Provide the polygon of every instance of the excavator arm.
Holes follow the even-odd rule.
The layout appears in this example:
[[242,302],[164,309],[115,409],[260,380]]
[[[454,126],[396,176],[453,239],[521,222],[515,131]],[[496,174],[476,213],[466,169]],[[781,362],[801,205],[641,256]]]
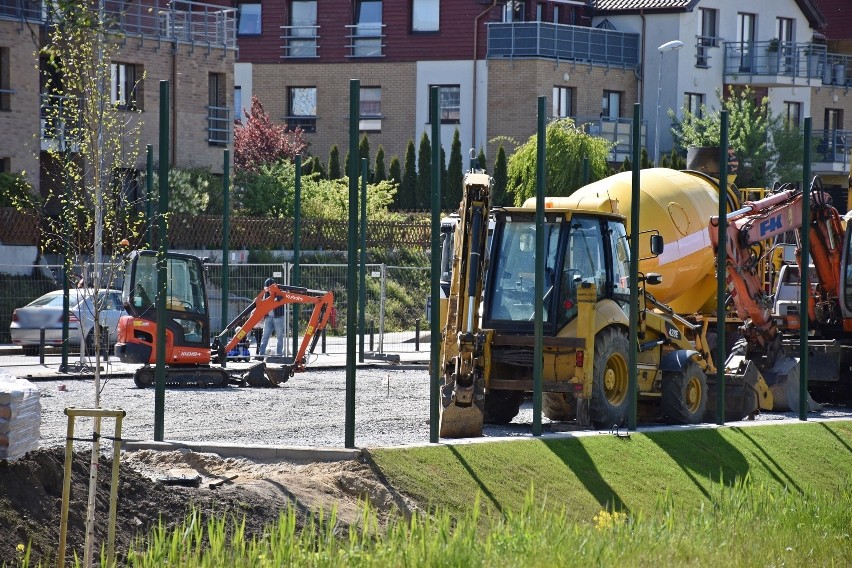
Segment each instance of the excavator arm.
[[[302,372],[305,368],[307,354],[312,353],[319,338],[318,332],[325,328],[330,318],[333,305],[333,293],[329,291],[312,290],[305,288],[271,284],[258,294],[253,302],[226,326],[218,336],[214,338],[213,347],[218,354],[219,360],[223,361],[227,353],[246,337],[248,333],[268,314],[278,307],[290,304],[299,304],[314,305],[313,311],[298,351],[291,362],[286,365],[290,376],[295,372]],[[233,337],[225,344],[224,340],[234,331]]]
[[455,247],[443,339],[441,366],[442,373],[440,433],[441,437],[468,437],[481,436],[484,418],[484,391],[487,378],[487,359],[488,337],[480,327],[479,308],[482,298],[491,197],[491,180],[487,174],[471,172],[464,177],[462,199],[454,241]]
[[[765,366],[771,367],[780,351],[780,332],[771,314],[771,297],[765,290],[758,271],[764,242],[789,231],[800,231],[802,227],[802,192],[798,189],[782,189],[762,200],[745,202],[741,209],[728,214],[726,246],[727,256],[727,277],[733,302],[738,315],[745,323],[742,330],[751,354],[763,353]],[[830,205],[828,196],[820,190],[819,178],[815,178],[811,186],[811,214],[807,229],[811,240],[811,253],[819,283],[809,311],[813,317],[815,311],[831,314],[831,318],[839,316],[838,298],[841,251],[844,231],[837,211]],[[710,220],[709,234],[714,250],[719,246],[718,215]],[[800,259],[801,274],[808,274]],[[799,247],[797,257],[802,255]]]

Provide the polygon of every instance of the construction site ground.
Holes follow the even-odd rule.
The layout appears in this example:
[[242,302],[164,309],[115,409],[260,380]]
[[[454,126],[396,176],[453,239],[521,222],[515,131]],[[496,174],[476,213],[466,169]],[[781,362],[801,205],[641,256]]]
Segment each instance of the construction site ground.
[[[190,506],[209,516],[226,513],[246,522],[246,533],[258,535],[289,505],[295,507],[300,524],[311,511],[336,507],[342,523],[358,522],[359,500],[368,499],[381,516],[417,507],[395,491],[371,464],[367,448],[429,443],[429,392],[428,353],[403,354],[398,364],[367,360],[356,367],[355,449],[345,449],[346,355],[316,357],[309,369],[276,388],[166,389],[163,442],[154,442],[154,390],[135,388],[128,368],[110,364],[104,371],[101,393],[101,407],[125,409],[118,504],[117,549],[125,554],[136,536],[145,534],[161,519],[170,526],[184,519]],[[67,421],[65,407],[91,407],[95,386],[89,369],[72,374],[57,374],[55,367],[12,367],[5,370],[33,381],[41,390],[42,416],[40,448],[17,460],[0,462],[0,533],[11,537],[0,539],[0,562],[15,563],[19,544],[31,543],[34,558],[50,558],[58,543]],[[93,423],[80,417],[75,424],[72,487],[68,540],[70,549],[82,552],[91,443]],[[96,520],[99,543],[106,536],[111,442],[104,438],[101,451]],[[531,436],[532,406],[528,400],[511,425],[486,427],[484,440]],[[576,432],[571,426],[544,421],[545,436],[598,435],[606,432]],[[813,419],[852,418],[852,409],[832,406],[808,416]],[[795,412],[759,415],[758,420],[796,421]],[[102,436],[113,436],[113,421],[103,420]]]

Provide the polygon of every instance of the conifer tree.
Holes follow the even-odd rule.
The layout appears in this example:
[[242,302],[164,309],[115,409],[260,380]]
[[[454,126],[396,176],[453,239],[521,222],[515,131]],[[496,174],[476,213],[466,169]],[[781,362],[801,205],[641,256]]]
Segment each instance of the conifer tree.
[[431,151],[431,144],[425,131],[421,137],[419,146],[417,166],[418,170],[416,181],[415,198],[415,203],[414,207],[417,209],[429,209],[431,189],[431,164],[432,160]]
[[480,146],[479,152],[477,157],[478,167],[487,173],[487,166],[486,157],[483,146]]
[[415,194],[417,182],[417,172],[415,148],[413,139],[410,139],[407,146],[401,183],[400,184],[400,208],[404,210],[414,209],[416,202]]
[[387,179],[387,175],[385,169],[385,157],[384,150],[382,145],[380,145],[377,150],[374,167],[373,179],[373,183],[377,183],[383,181]]
[[443,206],[445,210],[455,210],[459,205],[462,198],[463,168],[459,130],[456,128],[451,146],[450,156],[447,174],[447,184],[443,192],[444,198],[444,202]]
[[342,176],[340,168],[340,163],[339,150],[337,145],[331,145],[328,163],[328,179],[332,180],[341,178]]
[[513,198],[506,195],[508,178],[507,163],[507,158],[502,142],[498,148],[497,155],[495,162],[494,173],[494,194],[493,201],[494,205],[501,206],[511,205]]
[[368,181],[372,184],[372,176],[369,170],[371,164],[370,159],[370,148],[368,138],[366,133],[362,135],[359,144],[359,169],[360,167],[361,160],[366,159],[368,167]]

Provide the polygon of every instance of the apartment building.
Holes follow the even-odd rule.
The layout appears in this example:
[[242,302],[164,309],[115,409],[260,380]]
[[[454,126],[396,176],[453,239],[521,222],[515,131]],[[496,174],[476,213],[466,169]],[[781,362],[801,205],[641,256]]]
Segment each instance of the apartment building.
[[431,133],[428,112],[430,86],[440,86],[441,143],[448,155],[454,131],[458,128],[463,149],[484,147],[492,160],[496,152],[491,140],[504,135],[523,142],[536,131],[537,97],[547,95],[549,116],[574,116],[588,122],[590,128],[621,143],[622,155],[629,142],[631,105],[638,95],[639,34],[591,28],[591,8],[583,2],[560,0],[533,1],[437,0],[412,0],[396,2],[377,0],[261,0],[254,2],[237,2],[239,55],[235,67],[235,113],[248,106],[252,95],[256,95],[273,120],[303,128],[311,145],[309,151],[324,160],[335,143],[344,154],[348,145],[348,103],[350,79],[360,79],[360,132],[368,134],[373,152],[381,143],[387,155],[403,158],[407,142]]
[[[703,103],[711,110],[719,107],[717,91],[725,92],[729,86],[750,86],[758,97],[768,97],[771,114],[781,114],[790,125],[802,126],[804,117],[811,117],[817,154],[811,169],[833,193],[844,196],[839,202],[844,207],[850,158],[844,122],[852,111],[852,59],[849,40],[831,40],[829,29],[849,39],[850,32],[837,17],[852,15],[852,3],[848,0],[776,0],[772,2],[744,3],[731,0],[595,0],[597,11],[592,23],[641,34],[643,38],[641,100],[650,121],[659,123],[658,138],[651,132],[651,146],[663,153],[671,150],[672,140],[667,110],[673,108],[680,117],[685,107],[696,113]],[[820,7],[830,10],[832,17],[828,19]]]
[[[236,52],[236,11],[229,2],[207,3],[188,1],[149,0],[127,1],[101,0],[92,6],[101,8],[119,47],[111,62],[110,98],[120,111],[127,111],[127,122],[141,121],[139,162],[136,170],[122,173],[130,191],[139,191],[132,181],[145,166],[144,145],[153,143],[155,156],[159,156],[160,80],[170,80],[170,164],[179,167],[208,167],[220,174],[223,168],[223,149],[231,143],[233,124],[233,71]],[[41,0],[0,0],[0,132],[0,170],[7,172],[25,172],[34,188],[45,198],[50,194],[53,177],[49,174],[53,166],[47,149],[60,147],[74,153],[75,145],[62,121],[51,117],[61,116],[61,105],[70,104],[68,96],[51,90],[45,78],[50,71],[47,59],[37,54],[48,37],[48,12]]]

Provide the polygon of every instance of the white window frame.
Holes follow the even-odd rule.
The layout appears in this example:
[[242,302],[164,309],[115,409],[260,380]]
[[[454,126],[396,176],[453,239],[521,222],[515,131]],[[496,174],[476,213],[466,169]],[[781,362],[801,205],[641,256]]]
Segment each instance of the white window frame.
[[[262,34],[262,4],[259,2],[246,2],[237,4],[238,12],[237,36],[258,36]],[[256,7],[256,13],[245,14],[245,7]],[[248,19],[243,16],[251,16],[251,19]]]
[[411,7],[411,28],[412,32],[436,32],[440,31],[440,0],[412,0]]

